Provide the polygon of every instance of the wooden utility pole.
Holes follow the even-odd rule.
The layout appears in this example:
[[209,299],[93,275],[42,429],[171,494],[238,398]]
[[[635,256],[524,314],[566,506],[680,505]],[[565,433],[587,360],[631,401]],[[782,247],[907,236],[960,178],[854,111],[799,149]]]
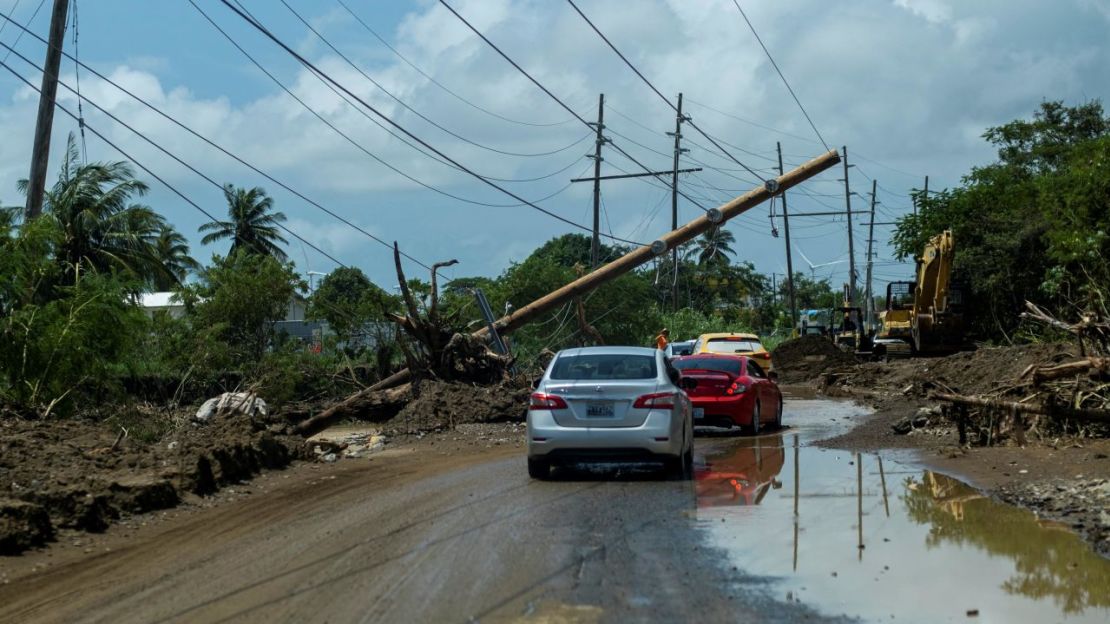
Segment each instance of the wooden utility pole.
[[875,218],[876,200],[877,180],[872,179],[872,183],[870,214],[867,250],[866,281],[866,293],[867,299],[865,311],[867,316],[867,326],[868,331],[874,328],[875,322],[874,297],[872,287],[873,253],[872,255]]
[[606,140],[603,135],[604,94],[599,94],[599,103],[598,120],[596,124],[595,152],[592,157],[594,161],[593,213],[591,252],[591,268],[597,268],[600,263],[600,183],[601,179],[600,172],[602,159],[601,150]]
[[[765,184],[756,188],[664,235],[650,244],[639,247],[594,271],[502,317],[493,325],[502,336],[509,334],[576,297],[591,291],[629,272],[655,258],[683,244],[768,200],[773,196],[805,181],[835,165],[841,159],[836,151],[832,150]],[[411,373],[407,368],[396,373],[330,407],[319,414],[295,427],[296,433],[309,434],[320,430],[368,394],[397,386],[411,380]],[[474,332],[473,336],[485,338],[490,333],[486,327]]]
[[[677,99],[676,121],[674,133],[666,133],[674,137],[674,148],[672,182],[672,230],[678,229],[678,179],[680,154],[688,150],[681,148],[681,124],[689,118],[682,114],[683,96],[680,92]],[[674,248],[672,252],[673,275],[672,288],[672,303],[673,309],[678,310],[678,278],[679,266],[678,249]]]
[[[792,331],[798,327],[798,315],[795,296],[795,290],[793,278],[792,252],[791,247],[789,222],[786,193],[784,191],[780,194],[782,202],[782,212],[784,227],[786,251],[787,273],[787,283],[790,307],[791,311],[791,329]],[[780,176],[784,174],[782,154],[781,146],[781,142],[777,142],[778,162],[779,172]]]
[[854,252],[854,240],[852,220],[851,193],[849,179],[849,168],[847,146],[842,147],[843,154],[842,163],[843,163],[845,194],[846,201],[849,254],[849,286],[848,295],[849,297],[848,306],[854,306],[856,299],[856,276]]
[[41,214],[45,188],[59,68],[61,59],[68,11],[68,0],[55,0],[50,25],[48,45],[40,91],[40,95],[28,183],[26,210],[25,214],[28,221]]

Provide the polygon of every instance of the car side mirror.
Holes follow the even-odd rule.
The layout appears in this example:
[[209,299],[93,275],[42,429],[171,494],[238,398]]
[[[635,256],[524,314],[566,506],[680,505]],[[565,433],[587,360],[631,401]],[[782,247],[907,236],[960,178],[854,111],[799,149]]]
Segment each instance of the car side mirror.
[[687,390],[692,390],[696,388],[698,384],[697,379],[690,377],[683,377],[680,381],[680,385],[682,389]]

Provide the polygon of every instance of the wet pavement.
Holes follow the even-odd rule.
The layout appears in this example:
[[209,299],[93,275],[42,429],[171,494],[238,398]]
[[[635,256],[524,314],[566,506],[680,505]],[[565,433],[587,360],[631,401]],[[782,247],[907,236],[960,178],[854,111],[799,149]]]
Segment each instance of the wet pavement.
[[522,449],[499,441],[517,429],[493,429],[480,447],[458,447],[459,430],[430,436],[417,446],[395,448],[329,464],[306,464],[262,476],[251,484],[263,493],[165,522],[130,535],[105,534],[93,555],[48,551],[17,560],[33,570],[14,570],[16,561],[0,560],[0,622],[499,622],[1110,622],[1110,562],[1097,557],[1073,533],[1039,523],[1032,514],[987,500],[957,481],[921,469],[901,457],[857,456],[810,445],[847,429],[862,411],[849,403],[789,396],[784,419],[788,430],[756,437],[704,433],[696,440],[696,474],[692,481],[665,480],[652,466],[590,467],[556,471],[551,482],[528,479]]
[[1072,532],[1037,519],[1032,513],[991,500],[957,480],[873,454],[856,454],[808,446],[812,442],[839,432],[858,408],[848,403],[788,399],[784,421],[792,426],[788,431],[754,438],[702,437],[696,471],[697,521],[712,545],[724,549],[730,562],[750,575],[768,579],[768,590],[782,600],[800,602],[825,615],[843,614],[867,621],[930,622],[1110,622],[1110,561],[1098,556]]

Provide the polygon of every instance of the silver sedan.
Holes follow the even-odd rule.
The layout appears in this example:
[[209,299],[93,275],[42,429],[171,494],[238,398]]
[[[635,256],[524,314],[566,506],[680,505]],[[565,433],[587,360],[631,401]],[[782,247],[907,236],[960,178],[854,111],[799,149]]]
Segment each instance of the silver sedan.
[[553,464],[592,461],[663,462],[665,470],[677,476],[690,474],[693,458],[693,428],[691,403],[682,386],[697,383],[692,380],[682,380],[661,350],[633,347],[587,347],[561,351],[552,360],[531,397],[527,421],[529,475],[535,478],[546,478]]

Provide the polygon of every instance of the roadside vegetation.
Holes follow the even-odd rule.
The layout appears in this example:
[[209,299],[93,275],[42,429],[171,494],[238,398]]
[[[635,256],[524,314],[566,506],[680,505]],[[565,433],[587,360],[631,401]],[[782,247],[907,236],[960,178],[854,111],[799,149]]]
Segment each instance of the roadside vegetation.
[[[385,377],[406,364],[405,336],[387,315],[406,311],[393,284],[374,284],[359,268],[337,268],[310,287],[286,256],[281,225],[286,218],[262,188],[225,187],[224,218],[201,226],[204,244],[227,244],[226,251],[202,262],[192,257],[185,237],[143,200],[148,189],[127,162],[82,162],[72,139],[39,219],[25,224],[17,207],[0,212],[0,400],[26,414],[67,414],[91,400],[189,404],[223,390],[251,388],[277,404],[341,396]],[[917,197],[918,212],[901,220],[894,241],[899,255],[910,259],[929,236],[949,227],[956,233],[956,275],[967,285],[977,338],[1001,342],[1031,337],[1018,316],[1027,300],[1071,320],[1084,311],[1105,315],[1110,266],[1110,121],[1098,101],[1072,107],[1059,102],[1044,102],[1031,118],[988,129],[983,137],[999,149],[997,162],[973,168],[958,187]],[[790,333],[786,288],[738,257],[733,233],[718,229],[680,249],[677,277],[668,255],[514,333],[509,341],[520,365],[539,363],[545,351],[594,342],[649,345],[660,328],[668,326],[673,340],[691,339],[707,331],[758,331],[772,344]],[[495,277],[464,277],[439,285],[439,315],[452,331],[472,331],[483,325],[472,290],[482,288],[496,316],[530,302],[590,270],[590,238],[569,233],[552,239]],[[327,322],[328,332],[308,343],[274,330],[291,303],[302,300],[309,318]],[[839,287],[798,274],[794,277],[799,309],[835,306]],[[184,307],[183,315],[147,314],[137,305],[143,293],[172,290]],[[406,282],[418,306],[430,305],[429,275],[410,275]],[[603,260],[615,259],[627,249],[602,245]]]

